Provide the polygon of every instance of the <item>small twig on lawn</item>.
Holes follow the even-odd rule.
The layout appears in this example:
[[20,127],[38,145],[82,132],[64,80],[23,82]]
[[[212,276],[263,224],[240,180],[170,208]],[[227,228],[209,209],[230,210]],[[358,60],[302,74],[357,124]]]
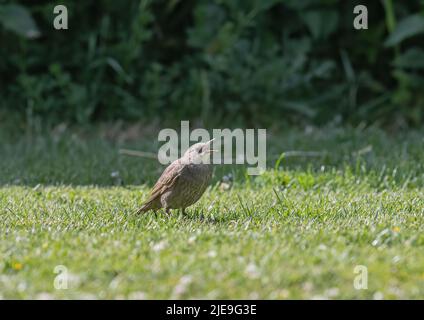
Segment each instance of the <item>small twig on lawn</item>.
[[367,145],[367,146],[363,148],[352,153],[353,156],[359,156],[369,153],[373,151],[373,146],[371,145]]
[[278,158],[282,156],[287,157],[322,157],[328,154],[328,152],[326,151],[298,151],[294,150],[292,151],[288,151],[284,152],[280,155],[274,157]]
[[276,160],[275,167],[276,171],[280,166],[280,164],[283,159],[291,157],[323,157],[327,155],[328,155],[328,151],[302,151],[295,150],[291,151],[287,151],[283,152],[279,155],[275,155],[271,158]]
[[146,158],[153,159],[157,160],[157,156],[155,153],[149,152],[140,151],[127,149],[119,149],[119,154],[123,154],[124,155],[141,157]]

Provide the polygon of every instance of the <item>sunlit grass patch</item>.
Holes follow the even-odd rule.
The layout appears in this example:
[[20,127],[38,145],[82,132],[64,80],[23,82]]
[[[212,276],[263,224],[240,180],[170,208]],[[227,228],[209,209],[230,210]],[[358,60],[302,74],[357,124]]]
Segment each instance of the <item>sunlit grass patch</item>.
[[[297,298],[422,298],[424,294],[424,205],[422,136],[412,132],[409,139],[381,138],[379,133],[365,134],[340,147],[338,135],[329,131],[326,138],[317,134],[317,138],[330,156],[320,159],[285,158],[277,168],[271,165],[266,173],[257,177],[245,177],[243,168],[225,166],[216,170],[214,181],[203,197],[183,215],[177,211],[170,217],[162,212],[137,215],[133,213],[147,196],[151,185],[160,172],[155,163],[146,160],[119,157],[116,144],[92,141],[85,152],[64,139],[62,148],[52,145],[32,146],[22,143],[2,145],[0,198],[0,294],[1,298],[269,298],[274,299]],[[270,140],[270,152],[275,152],[280,141],[286,141],[288,150],[296,148],[306,150],[316,145],[312,138],[288,133]],[[358,290],[354,288],[355,268],[358,264],[368,269],[368,290]],[[68,289],[55,288],[59,265],[67,269]],[[372,153],[359,157],[352,155],[360,146],[354,144],[373,145]],[[231,172],[235,177],[228,187],[222,188],[221,177]],[[122,181],[116,183],[109,173],[118,171]]]

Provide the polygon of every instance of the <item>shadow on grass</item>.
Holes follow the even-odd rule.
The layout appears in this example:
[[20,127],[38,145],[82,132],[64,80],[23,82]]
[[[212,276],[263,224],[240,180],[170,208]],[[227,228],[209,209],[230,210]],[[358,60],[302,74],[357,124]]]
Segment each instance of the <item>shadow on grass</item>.
[[[79,137],[70,132],[57,137],[49,135],[34,136],[29,139],[23,137],[12,140],[0,135],[0,186],[14,185],[34,187],[38,185],[105,186],[137,186],[144,185],[150,187],[155,183],[165,168],[156,160],[119,154],[121,148],[146,151],[156,153],[160,144],[155,137],[151,136],[128,142],[111,141],[101,136]],[[287,171],[304,172],[308,174],[335,169],[342,171],[349,170],[355,175],[366,174],[372,169],[383,177],[390,174],[395,177],[400,184],[406,181],[414,183],[414,179],[421,179],[424,172],[423,133],[418,131],[405,132],[398,136],[392,136],[378,129],[367,129],[337,128],[321,129],[315,128],[311,133],[294,129],[284,132],[270,134],[267,144],[267,169],[279,168]],[[254,177],[246,175],[247,165],[215,165],[214,184],[231,173],[235,182],[247,185]]]

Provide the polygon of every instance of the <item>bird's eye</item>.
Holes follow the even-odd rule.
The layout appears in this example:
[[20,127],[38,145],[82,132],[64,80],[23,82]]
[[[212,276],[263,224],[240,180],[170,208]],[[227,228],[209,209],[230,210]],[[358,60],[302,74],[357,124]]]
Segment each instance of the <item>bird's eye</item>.
[[201,147],[198,151],[198,153],[201,153],[202,152],[202,148]]

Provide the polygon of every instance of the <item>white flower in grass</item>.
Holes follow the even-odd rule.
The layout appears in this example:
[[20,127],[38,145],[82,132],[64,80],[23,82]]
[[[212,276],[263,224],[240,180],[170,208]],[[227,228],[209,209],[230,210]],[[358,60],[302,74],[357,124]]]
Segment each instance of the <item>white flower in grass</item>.
[[325,295],[329,298],[333,298],[337,296],[339,293],[339,289],[337,288],[331,288],[325,291]]
[[141,291],[136,291],[138,292],[133,292],[129,294],[128,299],[133,300],[143,300],[147,299],[147,297],[146,293]]
[[215,258],[217,256],[217,252],[214,250],[210,250],[207,254],[208,257],[211,258]]
[[258,267],[253,263],[249,263],[246,268],[245,271],[246,274],[249,278],[254,279],[259,278],[260,274]]
[[78,299],[81,300],[96,300],[99,298],[95,295],[90,293],[83,293],[79,295],[78,294]]
[[189,285],[192,281],[192,276],[190,275],[185,275],[181,277],[179,282],[178,283],[175,287],[173,293],[173,298],[177,298],[181,296],[184,292],[185,293]]
[[382,292],[377,291],[377,292],[374,293],[373,298],[375,300],[383,300],[384,298],[384,296]]
[[166,248],[167,244],[166,241],[160,241],[160,242],[153,244],[152,249],[153,251],[158,252],[159,252]]
[[42,292],[38,294],[37,295],[35,298],[37,300],[54,300],[54,296],[51,294],[46,292]]

